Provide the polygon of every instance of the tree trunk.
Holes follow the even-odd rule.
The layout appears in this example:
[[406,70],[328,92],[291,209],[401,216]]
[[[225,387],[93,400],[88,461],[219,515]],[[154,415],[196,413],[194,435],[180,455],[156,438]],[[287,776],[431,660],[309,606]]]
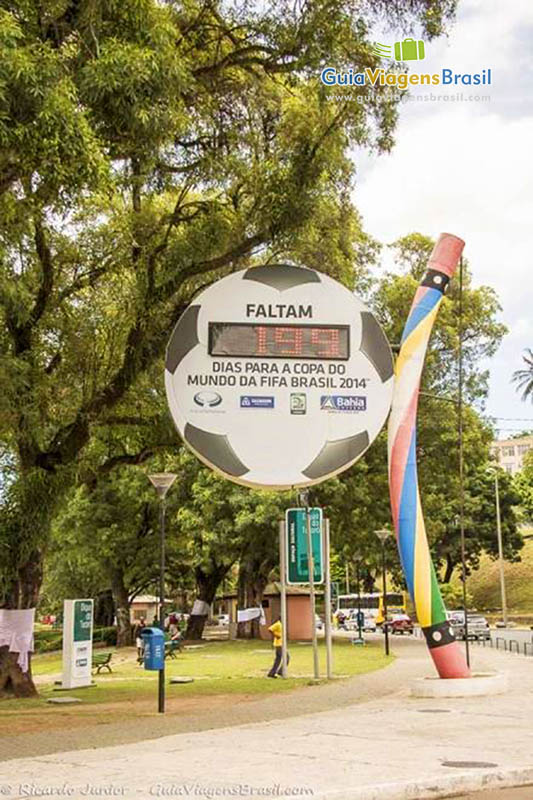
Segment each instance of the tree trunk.
[[[210,573],[206,572],[201,568],[195,569],[197,588],[197,599],[206,603],[209,607],[214,600],[217,590],[228,571],[231,565],[226,566],[216,566]],[[207,614],[191,614],[188,620],[187,629],[185,633],[185,639],[192,640],[201,640],[207,618]]]
[[31,672],[31,664],[29,665],[27,673],[23,673],[17,662],[18,658],[18,654],[9,652],[7,646],[0,647],[0,697],[13,696],[18,698],[31,697],[37,696],[37,691],[33,682]]
[[111,570],[111,576],[112,592],[115,605],[117,624],[117,647],[123,647],[132,645],[132,627],[130,621],[130,608],[129,595],[126,587],[124,583],[124,575],[121,569],[117,568]]
[[[43,575],[43,563],[49,537],[52,513],[67,484],[64,478],[30,464],[25,466],[20,478],[9,487],[1,513],[0,526],[2,533],[2,542],[0,570],[3,579],[0,588],[0,607],[13,610],[31,609],[37,606]],[[36,696],[37,692],[31,676],[31,663],[27,673],[23,674],[17,663],[18,655],[10,652],[3,646],[0,650],[0,693],[18,697]]]
[[[37,603],[43,575],[43,554],[35,549],[19,568],[15,579],[10,583],[4,607],[8,609],[25,609],[34,608]],[[23,673],[17,662],[18,654],[9,652],[7,646],[0,648],[0,696],[30,697],[39,695],[32,680],[31,669],[31,654],[28,654],[29,667],[27,673]]]
[[[272,568],[271,562],[261,562],[260,564],[254,563],[242,567],[239,572],[238,597],[238,606],[241,608],[247,608],[260,606],[263,598],[263,593],[268,581],[268,575]],[[238,624],[237,631],[237,638],[250,639],[254,639],[259,638],[259,620],[258,618],[251,621]]]
[[443,583],[448,584],[452,577],[455,566],[455,564],[452,560],[450,554],[446,554],[446,564],[445,573],[443,579]]
[[115,610],[114,602],[111,590],[108,589],[99,593],[95,599],[94,622],[95,626],[111,627],[114,624]]

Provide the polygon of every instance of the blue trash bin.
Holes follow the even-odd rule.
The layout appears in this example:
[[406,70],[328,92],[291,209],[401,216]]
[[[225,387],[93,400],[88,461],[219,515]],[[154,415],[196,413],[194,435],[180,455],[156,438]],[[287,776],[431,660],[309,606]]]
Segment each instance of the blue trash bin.
[[160,670],[164,668],[165,645],[165,639],[164,634],[158,627],[147,627],[143,629],[142,634],[144,645],[144,666],[145,670]]

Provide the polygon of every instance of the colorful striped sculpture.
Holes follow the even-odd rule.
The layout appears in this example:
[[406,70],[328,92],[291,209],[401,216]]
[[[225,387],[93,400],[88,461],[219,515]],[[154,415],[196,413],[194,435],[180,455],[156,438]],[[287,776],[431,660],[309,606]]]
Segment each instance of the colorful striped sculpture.
[[416,613],[440,678],[463,678],[471,675],[461,648],[455,639],[447,618],[430,555],[419,493],[416,458],[416,419],[420,381],[430,334],[445,292],[458,264],[464,245],[462,240],[450,234],[441,234],[430,257],[427,270],[416,292],[404,330],[395,371],[395,385],[388,431],[389,463],[389,479],[392,513],[403,570]]

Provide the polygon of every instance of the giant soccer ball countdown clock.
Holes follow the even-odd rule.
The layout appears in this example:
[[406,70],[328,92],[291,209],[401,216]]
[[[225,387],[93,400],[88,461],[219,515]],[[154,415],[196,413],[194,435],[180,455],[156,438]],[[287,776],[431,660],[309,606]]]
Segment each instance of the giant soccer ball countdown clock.
[[350,466],[361,457],[382,428],[390,408],[393,384],[393,365],[390,347],[375,317],[357,297],[339,283],[318,271],[289,265],[250,268],[223,278],[198,295],[179,320],[167,346],[165,377],[168,402],[175,423],[186,444],[202,461],[229,479],[248,486],[286,488],[318,483]]

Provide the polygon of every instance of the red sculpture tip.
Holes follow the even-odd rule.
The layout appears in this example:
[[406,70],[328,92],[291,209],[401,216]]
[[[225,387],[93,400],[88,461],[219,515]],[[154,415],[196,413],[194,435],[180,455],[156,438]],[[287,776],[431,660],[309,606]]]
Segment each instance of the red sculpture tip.
[[445,233],[441,233],[430,256],[428,266],[432,269],[442,272],[451,278],[456,269],[465,244],[463,240],[453,234]]

